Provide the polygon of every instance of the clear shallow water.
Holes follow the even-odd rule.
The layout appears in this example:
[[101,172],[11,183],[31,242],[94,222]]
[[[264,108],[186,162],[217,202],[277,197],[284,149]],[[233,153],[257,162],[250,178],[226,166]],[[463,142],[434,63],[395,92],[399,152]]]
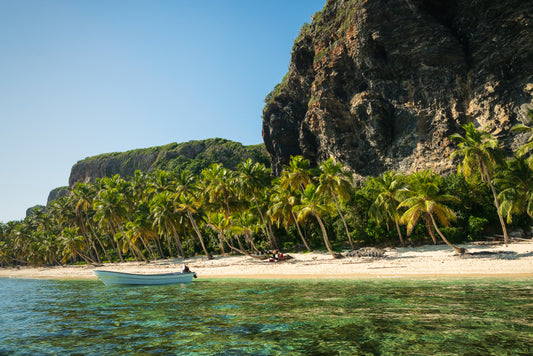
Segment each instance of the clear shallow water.
[[188,285],[129,287],[107,287],[97,280],[68,281],[28,280],[0,278],[0,355],[96,355],[109,354],[291,355],[533,355],[533,281],[529,280],[377,280],[347,281],[325,280],[315,281],[273,280],[197,280]]

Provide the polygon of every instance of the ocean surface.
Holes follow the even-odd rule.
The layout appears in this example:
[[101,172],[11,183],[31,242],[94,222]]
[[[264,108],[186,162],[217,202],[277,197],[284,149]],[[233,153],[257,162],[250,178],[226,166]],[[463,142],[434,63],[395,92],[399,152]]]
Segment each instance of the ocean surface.
[[424,280],[417,279],[331,280],[289,280],[199,279],[185,285],[126,287],[106,287],[98,280],[32,280],[0,278],[0,355],[288,355],[533,355],[533,279],[464,279]]

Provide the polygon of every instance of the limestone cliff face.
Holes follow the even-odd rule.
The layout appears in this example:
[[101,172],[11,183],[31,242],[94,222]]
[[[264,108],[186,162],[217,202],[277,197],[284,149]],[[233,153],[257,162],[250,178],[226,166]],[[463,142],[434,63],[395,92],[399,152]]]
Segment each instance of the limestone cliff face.
[[282,82],[267,97],[263,117],[263,138],[271,159],[273,171],[277,174],[292,155],[301,154],[316,163],[331,157],[341,162],[358,174],[373,175],[388,169],[407,171],[431,168],[439,172],[451,170],[452,164],[448,158],[453,147],[447,138],[451,133],[461,132],[461,125],[470,122],[486,127],[510,148],[514,148],[520,138],[508,130],[517,122],[526,122],[525,108],[533,104],[533,0],[329,0],[323,10],[314,16],[311,24],[305,24],[294,44],[289,70]]
[[122,177],[132,177],[137,169],[146,173],[159,169],[163,170],[186,169],[196,174],[213,163],[221,163],[225,168],[236,169],[238,164],[250,158],[255,161],[269,165],[267,154],[263,145],[244,146],[240,143],[218,138],[179,143],[174,143],[164,146],[133,150],[125,152],[109,153],[87,158],[78,162],[72,167],[69,182],[71,189],[77,182],[94,182],[96,178],[108,177],[118,174]]

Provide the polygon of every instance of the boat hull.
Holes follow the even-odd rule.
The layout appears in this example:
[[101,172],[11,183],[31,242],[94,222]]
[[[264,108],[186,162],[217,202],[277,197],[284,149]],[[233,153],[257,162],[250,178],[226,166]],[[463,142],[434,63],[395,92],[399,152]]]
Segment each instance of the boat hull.
[[159,274],[137,274],[99,270],[95,270],[94,272],[99,279],[106,285],[161,285],[183,283],[190,283],[195,276],[194,272],[182,272]]

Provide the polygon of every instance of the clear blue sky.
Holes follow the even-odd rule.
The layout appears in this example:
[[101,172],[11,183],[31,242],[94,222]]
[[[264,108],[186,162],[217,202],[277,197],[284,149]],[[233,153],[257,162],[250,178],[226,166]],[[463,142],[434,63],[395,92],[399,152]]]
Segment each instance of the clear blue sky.
[[265,97],[287,72],[292,45],[303,23],[311,21],[311,16],[325,5],[326,0],[206,0],[200,1],[162,0],[0,0],[0,222],[23,219],[26,209],[37,204],[45,204],[49,191],[57,187],[67,185],[71,167],[79,160],[101,153],[114,152],[215,137],[226,138],[246,144],[261,144],[261,116]]

